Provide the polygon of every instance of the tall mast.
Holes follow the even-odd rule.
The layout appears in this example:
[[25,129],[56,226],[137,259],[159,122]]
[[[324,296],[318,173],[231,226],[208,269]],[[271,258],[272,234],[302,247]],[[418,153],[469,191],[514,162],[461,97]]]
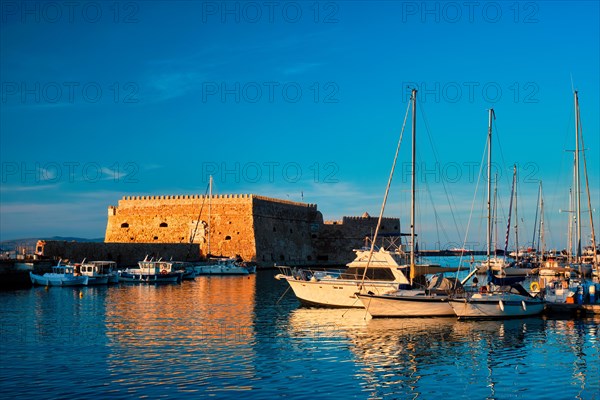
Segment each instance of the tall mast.
[[542,182],[540,181],[539,191],[540,197],[540,218],[539,237],[538,244],[541,245],[541,250],[542,260],[545,252],[545,248],[544,225],[544,203],[543,199]]
[[519,260],[519,253],[518,230],[518,226],[519,222],[518,219],[517,194],[517,168],[515,163],[514,168],[514,194],[515,210],[514,208],[515,216],[515,240],[516,254],[515,261],[518,262]]
[[576,255],[575,262],[579,264],[582,252],[581,249],[581,219],[580,198],[579,153],[579,117],[578,92],[574,90],[575,114],[576,142],[575,153],[575,189],[576,227],[575,225],[576,231]]
[[417,90],[412,88],[412,165],[411,188],[411,229],[411,242],[410,265],[410,276],[411,286],[415,275],[415,203],[415,198],[416,182],[415,178],[416,172],[416,100]]
[[493,244],[492,246],[494,250],[494,257],[496,252],[497,247],[498,235],[498,231],[497,233],[498,227],[497,208],[498,206],[497,193],[498,173],[496,173],[495,176],[494,186],[493,205],[492,217],[493,225]]
[[583,158],[583,165],[585,181],[587,198],[587,204],[589,215],[590,222],[591,238],[593,254],[593,258],[592,263],[595,269],[597,267],[598,261],[598,257],[596,253],[596,246],[597,246],[595,233],[595,229],[594,225],[590,195],[590,191],[588,175],[587,170],[587,165],[585,153],[585,148],[583,135],[581,126],[579,108],[578,108],[576,117],[579,124],[579,130],[581,141],[582,150]]
[[568,227],[568,241],[567,246],[568,252],[567,257],[568,255],[568,262],[571,263],[573,256],[573,221],[575,217],[571,215],[573,208],[573,196],[572,187],[569,190],[569,217],[568,222],[569,220]]
[[212,193],[213,179],[212,174],[209,178],[209,202],[208,221],[208,225],[207,246],[207,255],[210,255],[210,234],[212,226],[211,223],[211,213]]
[[487,252],[488,270],[488,274],[492,273],[491,272],[491,267],[490,263],[491,255],[492,232],[491,209],[491,171],[492,149],[492,120],[495,116],[493,108],[490,108],[489,111],[488,134],[488,139],[487,182]]
[[[538,198],[536,204],[536,211],[533,228],[532,246],[532,249],[539,250],[539,244],[538,215],[540,210],[541,186],[541,180],[539,184],[538,194]],[[537,233],[538,244],[536,247],[536,230],[538,230]]]

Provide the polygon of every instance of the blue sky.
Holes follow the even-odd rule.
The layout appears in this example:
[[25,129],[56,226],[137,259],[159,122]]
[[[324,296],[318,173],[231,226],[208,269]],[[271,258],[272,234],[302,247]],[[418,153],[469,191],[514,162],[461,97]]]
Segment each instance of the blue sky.
[[[0,239],[51,236],[104,237],[107,207],[125,195],[193,194],[205,192],[209,174],[214,176],[216,193],[252,193],[317,204],[327,221],[347,215],[378,214],[412,85],[418,86],[419,230],[424,248],[456,246],[467,236],[471,247],[484,248],[483,181],[474,196],[487,133],[487,108],[496,109],[494,160],[499,179],[499,230],[504,234],[513,163],[519,164],[518,208],[521,239],[531,242],[539,179],[544,185],[546,236],[550,246],[564,248],[567,240],[568,201],[574,144],[573,86],[580,92],[581,113],[593,207],[600,208],[600,101],[600,13],[597,1],[481,2],[226,2],[214,1],[52,2],[48,3],[1,1],[0,42],[2,96],[0,104],[1,176]],[[410,139],[404,138],[386,215],[402,217],[401,225],[408,226]],[[582,230],[589,235],[587,215]]]

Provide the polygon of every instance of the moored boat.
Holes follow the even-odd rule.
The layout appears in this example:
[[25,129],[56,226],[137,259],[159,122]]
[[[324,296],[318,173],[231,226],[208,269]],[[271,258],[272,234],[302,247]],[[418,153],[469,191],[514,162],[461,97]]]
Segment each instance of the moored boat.
[[370,249],[355,249],[356,258],[346,266],[349,267],[344,271],[315,271],[307,269],[299,269],[283,266],[278,267],[281,273],[275,276],[276,279],[287,281],[299,301],[305,305],[327,307],[363,308],[363,305],[356,296],[362,286],[364,291],[380,294],[395,290],[402,286],[410,284],[403,271],[406,267],[406,254],[400,248],[388,249],[382,247],[372,253],[370,263],[369,258]]
[[205,263],[196,265],[192,268],[195,270],[196,275],[247,275],[255,272],[255,267],[249,267],[246,263],[239,261],[234,258],[214,258]]
[[146,260],[138,262],[138,268],[128,268],[122,271],[119,271],[119,279],[122,282],[137,283],[179,283],[182,279],[183,272],[174,270],[173,267],[174,262],[168,261],[149,261]]
[[30,278],[33,285],[50,286],[84,286],[88,284],[89,277],[77,274],[73,265],[61,265],[60,260],[57,265],[52,267],[52,272],[41,275],[37,275],[30,271]]
[[494,287],[488,290],[483,290],[469,297],[449,299],[449,302],[455,313],[458,319],[490,319],[513,318],[540,315],[544,310],[545,306],[545,302],[539,298],[531,296],[521,285],[513,284],[514,285]]
[[85,260],[75,268],[82,274],[89,277],[88,281],[88,285],[98,285],[112,283],[118,283],[118,279],[119,279],[116,267],[116,262],[110,261],[92,261],[86,262]]

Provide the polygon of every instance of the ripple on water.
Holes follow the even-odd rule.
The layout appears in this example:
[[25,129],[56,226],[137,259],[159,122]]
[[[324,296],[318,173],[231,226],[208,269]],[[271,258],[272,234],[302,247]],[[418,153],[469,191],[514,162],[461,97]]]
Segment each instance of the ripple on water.
[[433,319],[373,320],[365,317],[364,310],[334,310],[299,308],[296,300],[288,295],[279,300],[286,286],[262,271],[249,279],[203,278],[177,285],[71,289],[65,288],[37,289],[0,293],[0,351],[0,394],[10,394],[10,398],[80,398],[183,397],[306,398],[440,398],[528,398],[559,393],[561,398],[594,398],[600,391],[600,348],[598,320],[563,321],[537,318],[511,321],[459,322],[452,318]]

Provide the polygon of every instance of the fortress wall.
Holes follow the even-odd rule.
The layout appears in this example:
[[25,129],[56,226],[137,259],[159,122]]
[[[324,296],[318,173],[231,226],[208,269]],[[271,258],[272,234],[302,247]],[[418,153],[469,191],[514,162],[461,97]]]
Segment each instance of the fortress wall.
[[[210,253],[214,255],[234,256],[239,254],[244,260],[253,261],[256,254],[252,218],[252,195],[213,195],[211,200],[208,196],[190,195],[180,195],[178,196],[126,196],[120,200],[117,207],[109,207],[105,242],[138,243],[189,243],[192,238],[194,243],[199,244],[203,255],[208,254],[209,238],[208,231],[210,227]],[[210,204],[210,222],[209,219],[209,202]]]
[[254,230],[256,243],[257,261],[262,265],[284,264],[289,265],[315,264],[316,256],[311,237],[311,230],[323,222],[321,213],[317,211],[317,205],[300,203],[255,196],[253,200],[253,210]]
[[134,243],[106,243],[84,242],[50,241],[40,240],[37,245],[37,252],[45,257],[67,260],[74,262],[80,262],[87,258],[88,261],[95,260],[115,261],[119,267],[136,266],[138,261],[143,260],[146,256],[150,257],[176,260],[183,261],[198,261],[200,258],[200,250],[197,244]]
[[[119,200],[118,206],[109,206],[105,242],[109,244],[154,244],[165,243],[187,245],[192,237],[202,256],[208,254],[208,231],[210,227],[210,253],[214,255],[233,256],[239,255],[246,261],[255,261],[260,266],[272,266],[276,263],[291,265],[346,264],[354,258],[353,249],[364,246],[364,239],[373,235],[378,220],[366,214],[362,217],[344,217],[339,221],[324,221],[315,204],[295,202],[254,195],[214,195],[211,199],[211,216],[208,222],[209,198],[199,195],[181,195],[177,196],[126,196]],[[395,218],[383,218],[381,234],[399,232],[399,220]]]
[[[317,252],[317,260],[320,262],[339,263],[346,264],[354,259],[354,254],[353,249],[357,249],[365,246],[365,238],[371,238],[375,231],[377,224],[378,218],[374,217],[343,217],[342,221],[327,222],[320,227],[317,237],[313,237],[314,246]],[[399,218],[383,218],[380,228],[380,234],[399,234]]]

